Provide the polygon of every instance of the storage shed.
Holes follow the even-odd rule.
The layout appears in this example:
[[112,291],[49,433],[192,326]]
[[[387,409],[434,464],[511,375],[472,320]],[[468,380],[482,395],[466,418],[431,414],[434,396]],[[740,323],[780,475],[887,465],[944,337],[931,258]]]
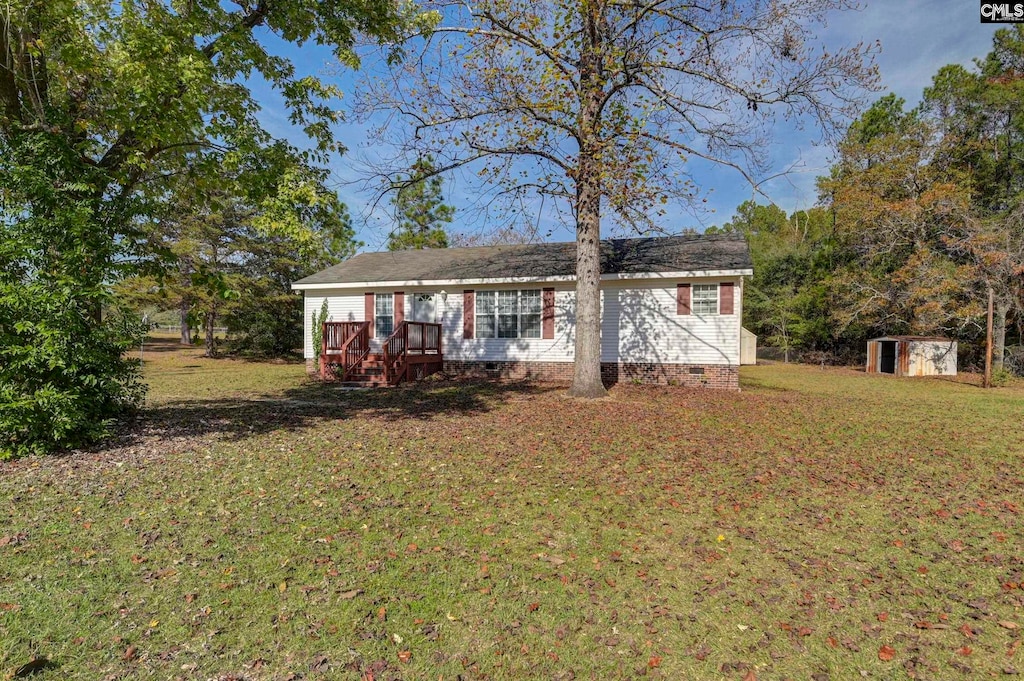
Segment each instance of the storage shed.
[[740,365],[755,365],[757,362],[756,358],[757,348],[757,335],[745,328],[741,328],[740,361]]
[[888,336],[870,340],[867,345],[867,373],[881,373],[908,377],[942,375],[953,376],[957,374],[957,342],[948,338],[917,336]]

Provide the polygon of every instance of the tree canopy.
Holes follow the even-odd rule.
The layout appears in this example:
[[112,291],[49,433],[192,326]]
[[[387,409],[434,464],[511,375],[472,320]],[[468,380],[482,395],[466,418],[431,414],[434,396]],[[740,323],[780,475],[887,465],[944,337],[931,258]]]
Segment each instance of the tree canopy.
[[[323,174],[316,165],[341,149],[333,134],[340,117],[331,102],[339,91],[270,49],[275,42],[328,44],[342,63],[356,65],[354,46],[359,35],[391,44],[408,24],[423,26],[431,19],[408,5],[382,0],[259,0],[255,3],[212,0],[149,2],[142,0],[11,0],[0,7],[0,283],[0,432],[0,452],[17,453],[77,444],[101,434],[112,417],[135,402],[139,392],[138,371],[122,356],[127,337],[100,313],[110,301],[109,285],[149,255],[140,225],[169,195],[168,180],[187,171],[208,191],[245,179],[231,187],[259,209],[258,226],[305,239],[307,217],[329,211],[338,198],[323,190]],[[303,151],[274,140],[261,122],[260,107],[247,83],[264,80],[284,98],[291,123],[303,129],[311,143]]]

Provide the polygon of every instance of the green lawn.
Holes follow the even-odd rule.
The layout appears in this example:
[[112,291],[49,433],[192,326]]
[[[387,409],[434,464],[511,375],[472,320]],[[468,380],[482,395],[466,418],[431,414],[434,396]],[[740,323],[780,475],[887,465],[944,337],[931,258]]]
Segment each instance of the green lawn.
[[434,382],[419,388],[354,393],[307,383],[300,365],[200,359],[200,350],[146,349],[151,390],[146,412],[108,449],[0,464],[0,679],[38,657],[39,678],[408,679],[602,678],[735,679],[946,679],[995,676],[1024,667],[1024,528],[1024,385],[984,391],[967,381],[869,377],[858,371],[779,365],[743,368],[741,393],[619,386],[608,400],[580,404],[548,386]]

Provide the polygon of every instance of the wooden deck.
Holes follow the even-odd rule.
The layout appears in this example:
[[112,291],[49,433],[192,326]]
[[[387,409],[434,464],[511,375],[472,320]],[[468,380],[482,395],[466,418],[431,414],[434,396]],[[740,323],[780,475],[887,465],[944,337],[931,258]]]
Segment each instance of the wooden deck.
[[323,380],[340,380],[346,383],[370,386],[395,386],[406,380],[420,380],[443,370],[442,330],[439,323],[402,321],[382,343],[381,352],[370,352],[369,322],[324,322],[319,371]]

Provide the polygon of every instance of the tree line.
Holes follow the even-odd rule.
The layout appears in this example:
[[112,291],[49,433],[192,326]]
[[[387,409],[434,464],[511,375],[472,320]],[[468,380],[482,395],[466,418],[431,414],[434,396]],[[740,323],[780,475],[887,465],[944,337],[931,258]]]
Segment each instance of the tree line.
[[1016,27],[995,32],[992,50],[968,68],[956,64],[939,68],[916,108],[891,93],[877,100],[851,124],[838,146],[837,158],[828,176],[818,179],[819,207],[788,215],[776,206],[744,203],[730,222],[711,231],[737,231],[747,235],[755,262],[755,274],[747,290],[744,321],[769,344],[785,351],[823,352],[825,357],[846,361],[860,359],[866,339],[887,334],[940,335],[960,340],[967,365],[982,362],[989,289],[994,297],[994,367],[1000,372],[1008,358],[1018,372],[1024,371],[1020,345],[1024,323],[1024,113],[1024,29]]

